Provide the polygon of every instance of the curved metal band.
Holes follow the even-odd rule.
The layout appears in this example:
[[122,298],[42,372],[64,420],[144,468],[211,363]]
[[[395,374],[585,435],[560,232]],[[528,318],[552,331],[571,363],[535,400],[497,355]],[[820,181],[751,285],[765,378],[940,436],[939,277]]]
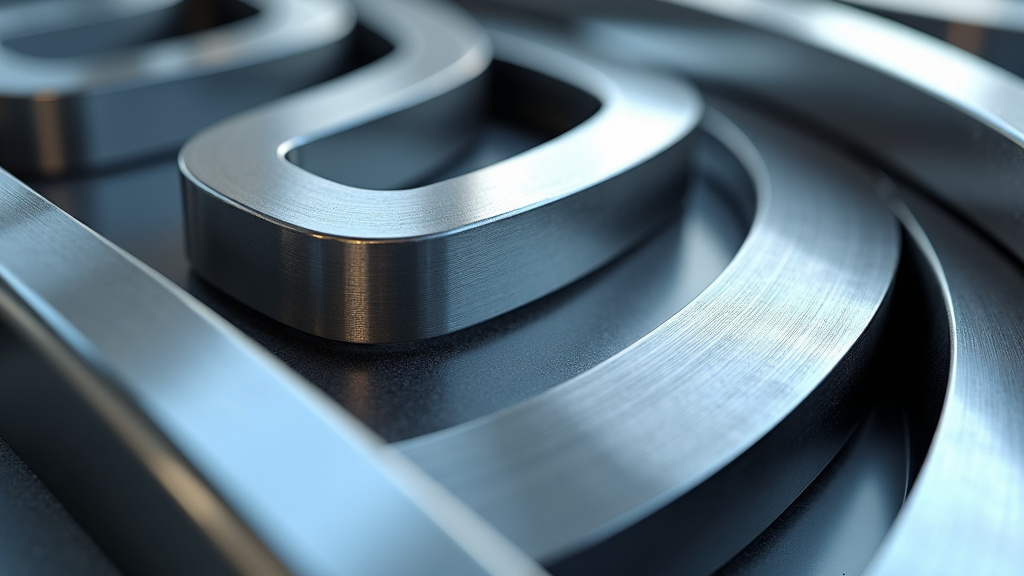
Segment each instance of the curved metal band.
[[[923,251],[930,254],[933,271],[942,284],[953,330],[952,377],[939,424],[924,466],[894,527],[866,574],[1017,574],[1024,563],[1024,512],[1020,379],[1022,338],[1019,299],[1024,290],[1018,267],[1024,255],[1024,228],[1019,217],[1024,205],[1019,183],[1024,164],[1024,82],[973,57],[883,19],[832,3],[800,2],[670,0],[691,10],[655,9],[663,33],[653,33],[647,20],[642,35],[619,36],[619,42],[632,41],[625,51],[652,64],[673,67],[706,80],[738,87],[786,105],[864,146],[866,150],[926,185],[926,189],[956,208],[1012,252],[1018,262],[1010,262],[935,207],[909,194],[906,198],[912,212],[902,214],[905,225]],[[736,56],[737,52],[760,55],[756,60]]]
[[869,10],[933,35],[998,65],[1018,75],[1024,75],[1024,6],[1012,0],[975,0],[971,2],[934,2],[926,0],[843,0],[848,4]]
[[857,143],[885,165],[921,184],[923,188],[956,208],[1024,262],[1024,198],[1019,185],[1024,169],[1024,106],[1024,80],[945,43],[876,15],[838,3],[816,0],[662,0],[654,2],[615,0],[470,0],[480,4],[504,4],[569,17],[609,15],[643,22],[642,30],[620,35],[611,43],[607,34],[597,34],[587,48],[615,59],[627,55],[643,66],[658,65],[678,69],[698,81],[738,88],[784,106]]
[[[179,18],[186,4],[162,0],[148,0],[140,5],[120,0],[48,0],[0,8],[0,164],[9,169],[55,175],[72,169],[101,167],[174,149],[197,130],[225,116],[323,80],[338,71],[345,59],[348,38],[355,25],[355,13],[347,2],[323,0],[246,0],[258,13],[241,20],[197,33],[145,42],[136,29],[161,28],[161,21]],[[73,35],[74,30],[60,30],[79,22],[84,14],[91,22],[93,38],[98,35],[110,46],[91,54],[65,56],[32,54],[18,49],[33,44],[20,37],[29,32],[36,36]],[[108,40],[119,36],[127,46]]]
[[[688,574],[716,569],[773,520],[830,460],[851,430],[837,423],[838,408],[850,400],[849,367],[838,369],[844,357],[856,356],[893,282],[900,244],[896,222],[875,193],[873,175],[839,155],[756,117],[729,110],[747,136],[716,114],[706,127],[737,155],[757,187],[757,212],[749,237],[725,272],[688,306],[636,344],[580,376],[518,405],[467,424],[398,444],[408,456],[537,559],[554,560],[633,523],[703,484],[717,486],[716,497],[696,503],[691,542],[681,538],[678,545],[694,547]],[[802,432],[769,449],[757,443],[792,414]],[[741,474],[715,475],[742,455],[749,464]],[[784,450],[795,459],[781,465],[778,450]],[[816,435],[816,443],[798,441]],[[717,518],[710,526],[706,514]]]
[[941,289],[950,324],[952,349],[951,376],[932,445],[905,504],[878,554],[863,574],[872,576],[912,574],[953,575],[965,574],[1008,575],[1019,573],[1024,563],[1024,393],[1020,380],[1024,370],[1024,310],[1019,302],[1024,291],[1024,277],[1017,262],[1000,253],[957,220],[911,192],[904,190],[902,196],[907,205],[899,214],[912,239],[926,255]]
[[[129,555],[142,549],[140,571],[149,574],[337,574],[413,574],[426,569],[444,574],[540,574],[541,570],[395,451],[201,304],[0,170],[0,318],[61,372],[60,380],[35,380],[5,370],[0,389],[0,433],[38,470],[49,471],[56,480],[71,478],[81,500],[66,499],[73,510],[93,511],[95,524],[114,531]],[[69,447],[69,439],[83,439],[85,454]]]
[[[698,95],[686,84],[607,66],[505,34],[495,34],[501,60],[563,82],[595,97],[602,107],[594,116],[559,137],[513,158],[442,182],[404,190],[369,190],[329,181],[289,163],[286,157],[302,143],[398,113],[424,130],[400,135],[433,147],[432,135],[465,134],[464,144],[474,131],[429,118],[458,118],[466,114],[467,90],[477,90],[490,58],[483,31],[431,4],[377,3],[366,7],[367,25],[395,44],[395,52],[355,73],[210,129],[188,143],[179,157],[185,185],[190,257],[197,271],[229,294],[280,321],[318,336],[363,343],[406,341],[444,334],[478,323],[550,293],[606,263],[664,220],[665,209],[678,203],[689,140],[703,109]],[[396,16],[378,23],[376,17],[391,12]]]

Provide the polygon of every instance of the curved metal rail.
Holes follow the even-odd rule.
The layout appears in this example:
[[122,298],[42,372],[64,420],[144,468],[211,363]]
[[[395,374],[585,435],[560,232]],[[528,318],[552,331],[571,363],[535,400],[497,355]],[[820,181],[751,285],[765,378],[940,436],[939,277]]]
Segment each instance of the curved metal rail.
[[[0,318],[18,334],[13,340],[3,331],[5,348],[27,341],[28,349],[2,356],[5,376],[0,389],[0,432],[53,487],[64,488],[60,496],[127,565],[146,574],[265,574],[326,575],[344,571],[361,574],[411,574],[426,566],[445,574],[539,574],[543,571],[377,437],[269,355],[192,298],[0,170]],[[56,375],[34,373],[30,350],[55,367]],[[87,450],[68,448],[80,440]]]
[[[185,181],[190,258],[200,274],[236,298],[280,321],[318,336],[363,343],[408,341],[447,333],[484,321],[556,290],[605,264],[664,221],[665,210],[678,204],[690,136],[703,110],[698,94],[685,84],[609,67],[514,37],[494,34],[502,61],[561,81],[597,99],[601,109],[569,132],[508,160],[433,184],[402,190],[371,190],[329,181],[287,161],[299,144],[386,117],[413,125],[394,140],[447,153],[427,153],[427,166],[445,161],[474,134],[465,117],[473,113],[488,55],[482,31],[429,4],[375,3],[372,10],[380,13],[379,33],[396,45],[395,52],[357,72],[201,133],[182,150],[180,162]],[[370,132],[336,154],[346,154],[381,135]],[[378,125],[380,133],[395,129],[390,122]],[[377,20],[368,16],[367,25],[377,30]]]
[[1024,444],[1024,389],[1021,385],[1024,368],[1024,313],[1020,301],[1024,291],[1024,277],[1017,262],[998,251],[956,219],[914,193],[904,190],[901,196],[906,205],[898,213],[911,238],[924,252],[941,289],[951,332],[951,376],[931,447],[907,500],[879,552],[864,573],[873,576],[915,573],[936,575],[981,574],[1017,574],[1024,565]]
[[[580,376],[514,407],[460,426],[398,444],[408,456],[533,556],[552,561],[612,534],[707,482],[723,492],[690,506],[693,539],[679,544],[694,549],[689,570],[697,573],[715,568],[745,545],[793,500],[840,448],[855,422],[843,422],[839,407],[850,408],[850,379],[872,344],[872,330],[893,279],[900,243],[895,221],[875,193],[874,176],[843,157],[768,122],[730,108],[729,112],[746,135],[715,115],[707,128],[731,149],[755,183],[757,211],[749,237],[725,272],[688,306],[636,344]],[[784,426],[787,437],[772,448],[757,443],[790,415],[799,423]],[[715,477],[743,453],[745,465]],[[795,441],[810,429],[819,437],[813,444]],[[777,448],[788,445],[794,460],[779,459]],[[782,142],[782,146],[761,146],[765,140]],[[755,481],[749,470],[764,470]],[[719,518],[709,527],[706,514]]]
[[[156,34],[185,10],[185,3],[162,0],[135,3],[122,0],[48,0],[0,7],[0,162],[6,169],[55,175],[82,168],[100,168],[174,149],[201,128],[226,116],[326,79],[341,69],[356,16],[347,2],[322,0],[247,0],[257,13],[229,24],[183,36],[148,41],[147,33]],[[38,54],[29,47],[59,43],[62,34],[65,42],[79,43],[70,54]],[[84,49],[90,37],[95,45],[92,53]]]

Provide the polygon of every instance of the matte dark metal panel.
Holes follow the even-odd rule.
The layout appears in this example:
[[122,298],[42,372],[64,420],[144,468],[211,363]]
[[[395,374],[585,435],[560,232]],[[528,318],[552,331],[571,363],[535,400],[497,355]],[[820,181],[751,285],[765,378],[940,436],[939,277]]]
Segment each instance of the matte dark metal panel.
[[[851,375],[838,368],[873,324],[893,281],[900,243],[896,222],[876,194],[876,174],[814,141],[731,106],[726,111],[740,128],[716,114],[705,126],[736,155],[757,191],[757,211],[749,237],[727,270],[694,301],[639,342],[580,376],[522,403],[476,421],[398,444],[412,459],[533,556],[549,562],[608,537],[697,487],[743,455],[748,470],[762,470],[763,478],[754,479],[749,473],[720,478],[730,494],[748,491],[765,497],[757,505],[737,507],[724,498],[712,532],[723,538],[695,554],[689,569],[711,571],[740,549],[784,509],[840,449],[855,421],[825,433],[850,405]],[[791,444],[800,461],[792,470],[775,470],[775,446],[758,450],[758,442],[795,411],[803,424],[823,432],[814,441]],[[812,393],[822,400],[821,409],[797,410]],[[693,516],[694,526],[707,526],[706,517]]]
[[[50,387],[32,386],[32,379],[4,380],[0,431],[23,452],[63,478],[111,476],[110,483],[93,482],[83,508],[117,510],[124,486],[133,485],[131,499],[141,504],[134,518],[160,530],[169,525],[195,534],[194,542],[208,542],[208,555],[191,554],[199,548],[181,550],[180,562],[199,562],[196,572],[223,573],[225,565],[238,574],[396,574],[415,573],[426,567],[444,574],[539,574],[544,572],[401,456],[258,347],[175,286],[60,211],[5,172],[0,172],[0,316],[64,378]],[[57,450],[63,435],[72,443],[78,433],[96,444],[97,455],[109,468],[89,469],[96,462],[77,450]],[[114,527],[126,538],[139,528],[127,521]],[[156,572],[161,558],[150,557]],[[47,409],[47,396],[56,401]]]
[[[393,36],[396,52],[357,72],[268,108],[231,120],[195,137],[181,152],[190,258],[197,271],[213,284],[279,321],[319,336],[361,343],[400,342],[444,334],[484,321],[554,291],[601,266],[663,222],[666,209],[677,205],[687,162],[688,137],[700,117],[700,98],[688,85],[611,67],[534,42],[496,33],[501,59],[514,65],[553,77],[597,98],[602,107],[592,118],[541,146],[494,165],[437,183],[405,190],[368,190],[322,179],[285,161],[299,141],[336,132],[397,110],[420,115],[443,98],[443,113],[457,119],[465,110],[460,96],[483,72],[487,62],[480,29],[445,25],[451,17],[427,4],[413,6],[376,4],[383,37]],[[230,157],[211,162],[213,151],[224,151]],[[430,143],[429,137],[415,132],[406,136]],[[407,34],[416,41],[403,47]]]
[[[56,175],[75,169],[104,167],[174,149],[197,130],[221,118],[328,78],[342,67],[356,18],[350,4],[340,0],[247,0],[258,13],[224,25],[186,35],[140,43],[138,19],[152,12],[165,19],[179,16],[167,13],[179,3],[168,0],[147,0],[141,3],[118,0],[48,0],[0,7],[0,164],[10,170]],[[68,35],[85,23],[109,25],[98,33],[111,49],[92,52],[81,41],[73,55],[47,56],[17,50],[29,32],[37,35],[69,28]],[[129,20],[129,25],[111,26],[121,20]],[[176,10],[182,11],[193,2],[184,2]]]

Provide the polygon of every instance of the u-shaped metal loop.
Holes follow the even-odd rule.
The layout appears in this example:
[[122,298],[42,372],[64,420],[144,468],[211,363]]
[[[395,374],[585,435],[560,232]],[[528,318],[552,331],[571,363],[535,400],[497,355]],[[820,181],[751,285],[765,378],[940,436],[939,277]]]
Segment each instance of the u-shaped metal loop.
[[220,26],[176,37],[173,31],[194,3],[157,0],[136,3],[114,0],[79,2],[72,0],[48,0],[0,7],[0,165],[12,170],[55,175],[78,169],[102,168],[174,149],[201,128],[224,117],[323,80],[338,72],[345,61],[349,36],[356,22],[353,8],[344,1],[316,0],[246,0],[255,13]]
[[[479,94],[490,59],[489,44],[482,30],[454,12],[431,4],[380,2],[365,6],[366,24],[395,45],[394,53],[346,77],[214,127],[187,143],[179,159],[185,183],[189,253],[195,269],[209,281],[247,304],[293,327],[328,338],[364,343],[405,341],[440,335],[486,320],[558,289],[609,261],[662,221],[666,208],[677,203],[687,159],[688,139],[700,117],[703,105],[697,93],[684,83],[615,68],[506,34],[494,34],[500,60],[560,81],[597,99],[601,109],[577,127],[527,152],[479,170],[436,183],[402,190],[371,190],[327,180],[288,162],[290,153],[304,143],[395,114],[418,118],[427,132],[401,135],[425,141],[453,127],[466,143],[475,128],[464,119]],[[424,115],[441,113],[453,123],[422,122]],[[452,155],[438,154],[434,166]]]

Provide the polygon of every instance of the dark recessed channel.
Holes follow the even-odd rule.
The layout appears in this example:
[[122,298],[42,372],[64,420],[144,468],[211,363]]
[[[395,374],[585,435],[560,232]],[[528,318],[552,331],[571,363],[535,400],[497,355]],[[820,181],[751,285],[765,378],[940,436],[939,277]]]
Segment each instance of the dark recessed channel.
[[[517,155],[567,132],[596,113],[600,106],[596,98],[576,88],[546,76],[505,62],[495,61],[481,80],[459,91],[460,98],[434,100],[300,146],[287,153],[287,158],[306,170],[333,181],[365,189],[386,190],[423,186],[465,174]],[[458,114],[452,114],[452,106],[458,107]],[[480,90],[485,92],[485,98],[478,98]]]

